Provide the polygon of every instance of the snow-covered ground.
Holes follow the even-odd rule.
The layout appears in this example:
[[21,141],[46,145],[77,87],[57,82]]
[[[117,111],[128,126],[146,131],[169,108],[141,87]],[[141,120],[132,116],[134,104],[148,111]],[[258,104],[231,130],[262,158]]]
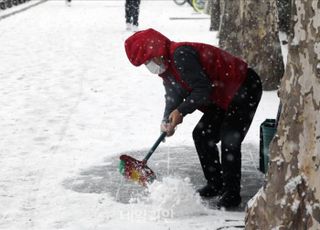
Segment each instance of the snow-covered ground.
[[[154,184],[150,189],[151,194],[145,200],[131,204],[119,203],[107,193],[80,193],[65,188],[62,183],[65,179],[78,175],[80,170],[95,165],[103,165],[108,157],[114,157],[123,152],[149,148],[159,134],[159,124],[162,116],[164,99],[161,80],[150,74],[144,67],[136,68],[129,63],[124,52],[123,42],[132,33],[125,31],[124,14],[124,1],[78,1],[74,0],[71,7],[67,7],[63,1],[50,1],[13,16],[0,20],[0,40],[1,44],[0,63],[0,229],[33,229],[37,230],[56,229],[88,230],[95,229],[113,230],[170,229],[174,230],[203,229],[217,229],[221,226],[243,224],[244,213],[209,210],[199,203],[198,197],[193,195],[194,189],[187,180],[171,177],[166,178],[160,183]],[[171,1],[149,1],[141,2],[140,29],[153,27],[175,41],[196,41],[217,45],[216,32],[209,32],[209,23],[208,16],[195,14],[189,6],[178,7]],[[279,101],[275,92],[264,92],[259,108],[245,141],[258,147],[259,139],[259,126],[265,118],[275,118]],[[184,123],[180,125],[175,135],[162,144],[170,150],[170,146],[193,146],[191,132],[201,114],[197,112],[184,118]],[[176,20],[172,17],[195,17],[199,19]]]

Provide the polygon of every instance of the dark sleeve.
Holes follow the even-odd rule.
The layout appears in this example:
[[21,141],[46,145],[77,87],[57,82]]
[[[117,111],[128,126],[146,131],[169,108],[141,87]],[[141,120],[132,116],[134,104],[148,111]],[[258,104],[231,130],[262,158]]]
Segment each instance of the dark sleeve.
[[191,93],[184,100],[177,108],[184,117],[185,115],[194,112],[198,108],[202,106],[206,106],[210,102],[209,98],[212,90],[212,85],[209,79],[203,70],[199,60],[197,52],[193,48],[189,46],[183,46],[176,49],[174,53],[174,62],[179,73],[183,81],[187,83],[192,89]]
[[163,83],[165,90],[165,108],[163,117],[163,121],[169,122],[168,121],[168,120],[170,113],[180,105],[183,100],[183,95],[181,91],[177,87],[178,85],[173,81],[169,79],[171,78],[167,78],[167,79],[163,81]]

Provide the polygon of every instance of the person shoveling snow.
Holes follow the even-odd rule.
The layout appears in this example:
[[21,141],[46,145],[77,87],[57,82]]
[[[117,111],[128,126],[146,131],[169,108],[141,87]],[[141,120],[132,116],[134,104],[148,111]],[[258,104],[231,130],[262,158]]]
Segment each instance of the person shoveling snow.
[[[166,133],[167,138],[174,135],[176,127],[183,122],[183,118],[197,110],[203,111],[203,115],[192,133],[195,145],[207,183],[204,187],[198,190],[199,195],[203,197],[212,197],[219,196],[217,206],[226,208],[238,206],[241,202],[240,190],[241,168],[241,144],[247,133],[262,95],[262,87],[260,79],[256,72],[248,66],[246,62],[222,50],[211,45],[193,42],[177,42],[171,41],[161,33],[153,29],[147,29],[135,33],[125,40],[125,51],[130,62],[135,66],[145,65],[152,73],[158,75],[162,78],[165,89],[165,106],[163,119],[161,123],[161,131]],[[219,156],[217,144],[221,140],[221,160]]]

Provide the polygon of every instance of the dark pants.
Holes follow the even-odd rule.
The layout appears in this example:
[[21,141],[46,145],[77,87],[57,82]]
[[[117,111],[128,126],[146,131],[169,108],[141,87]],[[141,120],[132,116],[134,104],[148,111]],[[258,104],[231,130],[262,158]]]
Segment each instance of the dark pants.
[[[240,192],[241,168],[241,144],[244,139],[253,119],[257,107],[261,98],[262,92],[262,88],[260,78],[252,69],[248,69],[248,77],[237,92],[226,111],[214,105],[209,106],[208,110],[204,114],[195,128],[193,132],[193,137],[196,148],[205,177],[208,182],[218,187],[223,186],[223,190]],[[221,140],[221,164],[220,162],[219,151],[216,144]]]
[[132,24],[136,26],[138,26],[139,9],[140,1],[141,0],[126,0],[125,5],[125,13],[126,23],[128,23]]

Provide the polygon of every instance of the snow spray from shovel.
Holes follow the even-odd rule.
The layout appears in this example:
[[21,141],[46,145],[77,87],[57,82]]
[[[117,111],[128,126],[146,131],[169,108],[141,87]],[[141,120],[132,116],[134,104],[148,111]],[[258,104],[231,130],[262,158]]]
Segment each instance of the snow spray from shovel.
[[162,132],[161,134],[142,161],[140,161],[130,156],[126,155],[121,155],[120,157],[119,170],[122,175],[126,178],[139,184],[145,187],[148,183],[152,183],[156,178],[156,176],[154,172],[147,166],[147,162],[160,143],[162,141],[163,141],[166,136],[166,132]]

